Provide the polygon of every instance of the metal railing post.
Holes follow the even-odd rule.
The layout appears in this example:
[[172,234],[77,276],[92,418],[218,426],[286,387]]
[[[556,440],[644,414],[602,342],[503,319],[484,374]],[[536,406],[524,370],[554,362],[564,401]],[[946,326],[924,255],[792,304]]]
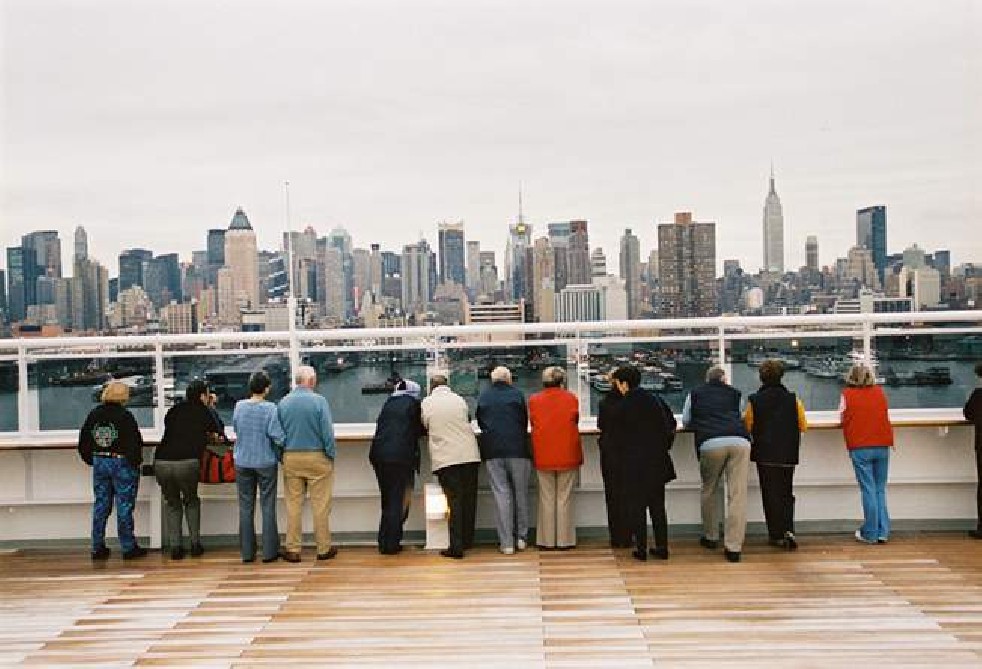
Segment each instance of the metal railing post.
[[22,344],[18,349],[18,432],[33,431],[37,428],[31,425],[29,407],[30,398],[28,381],[27,356],[25,347]]
[[155,344],[154,358],[155,362],[155,378],[156,400],[153,413],[154,417],[153,426],[155,430],[162,432],[164,424],[164,418],[167,409],[166,405],[164,375],[164,371],[163,348],[161,342]]

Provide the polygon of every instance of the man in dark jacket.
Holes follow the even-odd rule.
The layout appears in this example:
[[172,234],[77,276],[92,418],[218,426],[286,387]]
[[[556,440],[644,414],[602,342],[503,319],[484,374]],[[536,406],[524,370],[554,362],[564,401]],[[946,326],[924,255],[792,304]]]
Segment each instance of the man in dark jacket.
[[778,360],[767,360],[758,368],[762,386],[756,393],[749,396],[744,421],[752,436],[751,460],[756,462],[764,512],[770,544],[791,551],[798,547],[794,532],[794,510],[793,479],[795,467],[798,463],[801,433],[807,430],[807,422],[802,402],[781,383],[785,366]]
[[624,462],[624,475],[622,483],[626,489],[626,502],[633,520],[632,529],[637,546],[632,555],[639,560],[647,560],[649,549],[647,545],[647,515],[651,516],[655,545],[650,550],[650,555],[660,559],[668,559],[667,531],[668,525],[665,504],[665,485],[677,477],[669,452],[676,428],[675,419],[657,396],[640,387],[641,376],[636,368],[627,366],[617,369],[612,376],[612,383],[616,391],[622,395],[622,400],[614,405],[611,419],[618,425],[615,434],[616,447]]
[[975,442],[977,477],[977,528],[970,532],[970,536],[976,539],[982,539],[982,363],[978,363],[975,367],[975,372],[979,380],[979,385],[970,396],[964,408],[964,417],[975,425]]
[[[683,410],[683,423],[694,431],[702,481],[701,506],[704,533],[699,542],[706,548],[715,549],[719,541],[719,526],[725,515],[724,554],[728,561],[740,562],[746,527],[746,495],[751,443],[740,414],[741,393],[726,383],[725,370],[715,365],[706,372],[706,383],[694,389],[687,398]],[[727,501],[725,514],[723,505],[724,476]]]
[[476,418],[481,432],[479,444],[482,459],[486,464],[496,510],[496,525],[501,553],[509,555],[526,547],[529,526],[528,485],[531,469],[531,462],[528,441],[528,413],[524,395],[512,385],[512,376],[508,367],[500,366],[491,371],[491,386],[481,393],[476,407]]
[[382,408],[376,423],[376,429],[370,449],[369,458],[375,472],[381,494],[381,516],[378,534],[378,548],[380,553],[390,555],[399,553],[402,549],[403,526],[408,515],[414,480],[414,472],[418,470],[420,454],[419,441],[424,431],[421,416],[419,383],[409,380],[400,380]]
[[622,440],[618,438],[619,422],[614,418],[618,406],[623,398],[619,391],[613,389],[606,393],[599,405],[597,420],[597,427],[599,431],[598,444],[607,515],[611,548],[627,548],[633,545],[634,522],[630,517],[631,512],[627,502],[625,477],[627,473],[623,455],[616,449]]

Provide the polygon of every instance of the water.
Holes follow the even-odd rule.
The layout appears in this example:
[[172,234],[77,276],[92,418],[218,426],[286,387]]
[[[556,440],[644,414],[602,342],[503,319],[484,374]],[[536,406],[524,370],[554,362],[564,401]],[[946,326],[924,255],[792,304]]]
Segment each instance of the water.
[[[317,390],[329,399],[336,423],[374,423],[387,394],[362,394],[363,385],[384,383],[391,373],[391,366],[363,364],[340,372],[320,374]],[[939,365],[949,368],[953,383],[949,386],[883,386],[892,408],[961,408],[967,396],[976,385],[972,362],[964,360],[936,362],[891,360],[880,365],[904,373]],[[32,391],[40,410],[39,423],[42,430],[77,429],[94,405],[91,386],[70,387],[46,385]],[[799,370],[787,371],[784,379],[786,386],[798,393],[809,411],[837,410],[843,385],[839,380],[817,378]],[[675,412],[680,412],[687,392],[702,382],[706,365],[679,365],[675,372],[683,383],[683,391],[661,393]],[[472,372],[451,370],[451,384],[465,399],[473,413],[478,394],[491,383]],[[584,380],[577,382],[575,369],[568,367],[569,388],[579,393],[584,414],[595,415],[602,395]],[[17,393],[11,390],[0,391],[0,432],[16,431],[18,426]],[[732,383],[747,395],[759,387],[758,368],[742,363],[734,363]],[[518,369],[513,382],[527,397],[541,389],[540,372]],[[207,365],[199,359],[194,363],[183,365],[176,375],[176,387],[182,388],[186,381],[201,374]],[[426,388],[426,366],[420,364],[400,367],[400,372]],[[148,406],[130,406],[141,427],[153,427],[153,408]],[[230,423],[232,404],[228,402],[219,407],[224,420]]]

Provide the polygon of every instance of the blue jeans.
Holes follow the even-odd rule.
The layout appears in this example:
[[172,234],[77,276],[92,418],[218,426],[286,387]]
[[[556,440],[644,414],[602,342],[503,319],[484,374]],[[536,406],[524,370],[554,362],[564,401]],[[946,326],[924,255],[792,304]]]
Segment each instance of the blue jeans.
[[255,523],[255,504],[257,488],[259,492],[262,517],[262,556],[264,560],[272,560],[279,554],[280,540],[278,530],[276,512],[277,480],[277,465],[262,468],[236,467],[236,481],[239,504],[239,528],[240,550],[242,559],[251,561],[255,558],[256,548]]
[[121,547],[125,553],[137,547],[134,531],[133,515],[139,484],[140,472],[125,459],[99,456],[93,456],[93,483],[94,499],[91,534],[91,542],[93,552],[105,547],[105,528],[115,500],[117,521],[117,531]]
[[890,522],[886,499],[886,491],[890,454],[890,447],[868,447],[851,450],[850,455],[854,468],[857,481],[860,487],[864,517],[864,522],[860,530],[861,537],[866,541],[887,540],[890,532]]

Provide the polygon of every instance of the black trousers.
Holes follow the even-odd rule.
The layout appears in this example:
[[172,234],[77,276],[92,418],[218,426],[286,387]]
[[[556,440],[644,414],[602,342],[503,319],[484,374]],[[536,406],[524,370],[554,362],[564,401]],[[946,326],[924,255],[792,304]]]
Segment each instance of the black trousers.
[[635,496],[633,512],[634,516],[634,532],[636,540],[636,545],[639,550],[647,551],[647,520],[650,513],[656,548],[668,548],[667,538],[668,530],[667,512],[665,506],[665,482],[648,484],[642,493]]
[[603,481],[610,542],[613,547],[627,547],[631,545],[634,532],[634,522],[633,515],[627,495],[627,487],[622,469],[623,465],[609,447],[600,451],[601,474]]
[[762,502],[769,539],[774,540],[779,540],[783,538],[786,532],[794,533],[794,512],[795,498],[793,494],[793,480],[795,467],[767,464],[757,462],[757,469],[761,492]]
[[403,526],[408,516],[414,478],[414,468],[412,463],[386,462],[374,462],[373,466],[381,495],[381,515],[378,533],[378,547],[381,552],[386,553],[396,552],[400,547],[403,536]]
[[446,497],[449,509],[449,551],[456,554],[463,554],[464,550],[473,546],[475,526],[477,488],[479,463],[473,462],[444,467],[435,472]]

